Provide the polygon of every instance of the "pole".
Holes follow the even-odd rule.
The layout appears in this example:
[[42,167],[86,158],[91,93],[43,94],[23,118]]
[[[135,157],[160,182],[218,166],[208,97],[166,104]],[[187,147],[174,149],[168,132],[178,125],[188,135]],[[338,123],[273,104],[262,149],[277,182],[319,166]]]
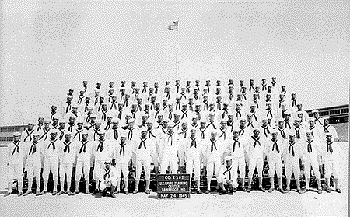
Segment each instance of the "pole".
[[178,16],[177,23],[177,31],[176,29],[177,33],[176,46],[176,78],[179,79],[179,56],[178,58],[179,54],[179,26],[180,28],[179,22],[180,24],[179,19],[179,18]]

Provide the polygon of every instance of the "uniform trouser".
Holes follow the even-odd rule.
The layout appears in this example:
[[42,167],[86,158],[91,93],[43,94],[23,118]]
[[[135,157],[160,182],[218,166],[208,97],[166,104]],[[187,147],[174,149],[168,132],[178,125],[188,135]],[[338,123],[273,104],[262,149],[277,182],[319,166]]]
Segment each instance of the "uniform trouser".
[[246,174],[246,165],[244,157],[240,157],[242,158],[233,159],[232,162],[232,168],[233,176],[232,181],[233,179],[233,183],[236,187],[237,184],[238,172],[237,172],[239,168],[240,174],[240,178],[244,179]]
[[299,157],[297,156],[293,156],[295,157],[286,158],[285,165],[285,171],[286,179],[291,179],[293,172],[295,178],[299,179],[300,173],[299,161]]
[[207,162],[208,164],[207,160],[208,162],[206,155],[202,153],[201,153],[200,157],[201,156],[202,163],[203,161],[203,166],[206,167],[207,167]]
[[135,180],[140,180],[142,170],[142,166],[144,166],[145,174],[145,180],[150,180],[150,166],[151,162],[149,158],[137,158],[136,161],[136,175]]
[[[26,165],[26,169],[27,173],[28,183],[32,183],[34,177],[36,178],[37,188],[38,190],[40,186],[40,181],[41,167],[41,163],[37,162],[39,163],[29,163]],[[28,186],[28,189],[31,189],[32,186]]]
[[105,190],[106,188],[110,186],[114,186],[114,188],[117,184],[116,180],[114,179],[112,179],[108,181],[106,181],[102,179],[103,180],[98,180],[100,181],[99,185],[101,186],[99,186],[101,191]]
[[[23,165],[20,163],[16,164],[10,164],[8,167],[8,183],[12,183],[15,178],[18,182],[18,190],[21,191],[22,191],[23,187]],[[9,190],[11,190],[10,188]]]
[[84,173],[85,180],[89,181],[90,167],[90,161],[77,161],[76,169],[75,174],[75,181],[79,181],[82,177]]
[[44,165],[43,178],[44,180],[48,180],[48,178],[50,171],[52,172],[54,181],[57,186],[58,176],[58,158],[56,157],[48,157],[46,158],[45,159]]
[[186,173],[190,173],[188,174],[192,175],[192,171],[194,170],[194,180],[199,180],[200,178],[200,166],[201,168],[200,162],[200,158],[199,156],[197,157],[192,157],[187,160],[186,165]]
[[94,168],[93,173],[93,179],[95,180],[99,180],[103,179],[104,172],[103,172],[105,167],[104,163],[106,162],[104,161],[95,160]]
[[[72,175],[72,173],[73,163],[61,163],[60,165],[59,172],[60,176],[61,186],[64,186],[65,178],[65,174],[67,178],[67,183],[71,183]],[[71,186],[68,186],[68,190],[70,187]]]
[[270,157],[268,158],[269,172],[269,176],[274,178],[275,172],[278,178],[282,178],[282,161],[281,157]]
[[179,166],[184,166],[185,160],[185,152],[184,151],[180,151],[178,152],[179,160]]
[[227,172],[228,173],[234,174],[233,173],[233,168],[231,168],[231,171],[227,171],[226,174],[226,175],[222,174],[219,174],[217,178],[217,182],[220,184],[232,184],[234,186],[236,182],[233,180],[233,176],[232,174],[231,179],[227,178]]
[[249,167],[248,178],[251,179],[252,179],[255,168],[257,168],[258,177],[262,177],[263,164],[264,162],[263,163],[263,158],[261,157],[262,158],[251,157],[249,160]]
[[207,179],[212,179],[214,173],[215,171],[215,176],[216,178],[219,177],[219,172],[221,164],[221,162],[220,158],[216,158],[218,159],[213,159],[208,161],[207,172]]
[[[121,180],[121,173],[123,173],[124,186],[124,190],[127,190],[128,188],[128,178],[129,172],[128,167],[128,163],[117,163],[116,166],[116,170],[117,174],[116,179],[116,183]],[[117,188],[118,191],[120,186],[116,186]]]
[[337,179],[339,178],[338,168],[338,163],[336,159],[326,159],[324,163],[325,165],[325,178],[330,178],[331,174],[333,174],[334,178]]
[[161,165],[161,174],[165,174],[168,166],[169,166],[170,163],[170,173],[177,173],[178,164],[177,163],[177,157],[176,153],[175,155],[168,154],[170,155],[164,155],[163,158]]
[[305,167],[305,175],[307,179],[310,179],[310,172],[311,166],[315,174],[316,179],[320,179],[320,175],[319,166],[317,159],[317,156],[312,154],[306,154]]

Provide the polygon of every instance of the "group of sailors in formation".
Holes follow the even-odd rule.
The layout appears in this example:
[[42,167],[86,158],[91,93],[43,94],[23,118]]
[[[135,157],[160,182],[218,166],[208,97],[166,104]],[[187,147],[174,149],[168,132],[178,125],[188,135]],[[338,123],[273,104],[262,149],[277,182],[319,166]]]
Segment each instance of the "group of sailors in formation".
[[[88,82],[83,81],[83,88],[77,93],[70,88],[59,113],[56,105],[51,106],[51,112],[45,115],[40,115],[37,120],[28,121],[28,127],[22,132],[14,132],[14,141],[8,145],[8,192],[5,196],[11,193],[13,179],[17,179],[19,195],[23,194],[23,171],[27,171],[28,189],[24,195],[30,195],[34,178],[40,180],[41,174],[44,181],[44,190],[40,192],[40,184],[37,185],[36,195],[46,194],[49,174],[53,174],[54,187],[53,194],[66,193],[63,188],[57,193],[58,177],[61,183],[67,182],[69,196],[79,192],[79,181],[83,176],[86,181],[86,193],[89,192],[90,181],[94,179],[97,183],[96,190],[105,192],[106,187],[111,187],[111,195],[115,197],[114,191],[128,193],[128,184],[129,164],[136,168],[134,193],[138,192],[139,181],[143,169],[145,173],[146,193],[150,193],[150,173],[153,165],[157,173],[188,173],[193,175],[198,193],[202,193],[200,186],[201,169],[206,172],[207,186],[205,193],[209,193],[212,179],[215,174],[220,192],[241,190],[250,192],[253,175],[256,168],[260,191],[265,191],[262,185],[262,178],[264,159],[268,160],[268,173],[272,183],[269,192],[275,190],[274,177],[277,176],[279,192],[290,192],[290,182],[293,173],[296,180],[297,192],[302,193],[309,189],[310,175],[314,175],[317,181],[318,193],[322,193],[320,174],[323,166],[327,193],[331,191],[329,177],[334,176],[335,190],[340,193],[338,163],[339,146],[334,142],[339,137],[334,127],[329,124],[329,118],[319,118],[318,110],[313,111],[313,116],[309,117],[301,103],[297,103],[296,93],[287,91],[286,87],[277,85],[275,76],[269,85],[264,78],[259,86],[251,78],[247,88],[242,80],[235,87],[233,79],[229,79],[227,85],[223,85],[219,79],[215,82],[208,80],[182,83],[179,79],[173,83],[166,81],[162,89],[157,81],[150,87],[147,81],[138,87],[134,81],[128,85],[124,80],[117,89],[112,81],[104,90],[99,82],[95,88],[88,88]],[[304,173],[306,180],[306,190],[300,188],[300,161],[304,166]],[[282,167],[284,163],[287,188],[282,189]],[[71,191],[72,170],[75,166],[75,190]],[[124,189],[120,189],[121,183],[121,174],[123,174]],[[88,174],[93,167],[93,177]],[[244,185],[247,174],[248,186]]]

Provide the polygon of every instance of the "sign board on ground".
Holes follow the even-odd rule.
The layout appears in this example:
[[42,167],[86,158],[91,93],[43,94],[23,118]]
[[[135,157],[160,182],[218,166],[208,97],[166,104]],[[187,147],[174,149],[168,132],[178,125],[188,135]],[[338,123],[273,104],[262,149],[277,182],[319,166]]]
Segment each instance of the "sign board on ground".
[[166,198],[190,198],[190,174],[159,174],[157,177],[157,194],[159,199]]

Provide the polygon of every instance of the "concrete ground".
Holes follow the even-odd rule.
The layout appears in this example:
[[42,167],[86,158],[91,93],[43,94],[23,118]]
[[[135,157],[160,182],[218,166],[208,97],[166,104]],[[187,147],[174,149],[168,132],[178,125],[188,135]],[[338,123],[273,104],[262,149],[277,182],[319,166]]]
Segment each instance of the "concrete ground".
[[[342,192],[341,195],[335,192],[329,193],[323,192],[320,196],[315,192],[310,192],[300,195],[294,191],[284,195],[278,192],[269,193],[257,192],[246,193],[244,192],[238,192],[232,195],[205,194],[199,195],[192,194],[190,199],[166,199],[157,200],[155,191],[149,195],[142,193],[135,195],[129,195],[119,194],[116,199],[110,198],[95,198],[94,196],[81,194],[69,197],[67,195],[55,196],[48,194],[38,197],[32,195],[25,197],[18,197],[14,194],[7,197],[0,196],[0,205],[1,209],[0,216],[107,216],[172,216],[176,217],[183,216],[279,216],[348,216],[348,173],[349,143],[340,143],[343,151],[339,160],[340,164]],[[1,189],[5,189],[4,176],[5,169],[3,152],[1,150],[0,163],[0,173]]]

